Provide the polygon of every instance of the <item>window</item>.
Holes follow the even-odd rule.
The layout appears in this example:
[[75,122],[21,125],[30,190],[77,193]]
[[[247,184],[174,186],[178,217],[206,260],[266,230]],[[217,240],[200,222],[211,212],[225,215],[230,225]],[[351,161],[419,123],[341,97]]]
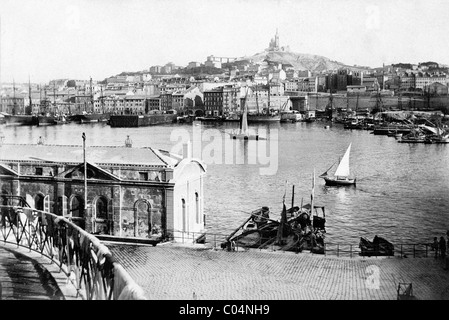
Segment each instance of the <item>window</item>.
[[199,224],[200,222],[200,218],[199,201],[199,196],[197,192],[195,194],[195,202],[196,218],[196,223]]
[[96,206],[96,217],[99,219],[107,219],[108,217],[107,203],[107,199],[104,197],[99,197],[101,198],[97,199]]
[[39,167],[36,167],[35,170],[35,175],[43,175],[43,168]]
[[149,180],[148,179],[148,172],[139,172],[139,179],[145,181]]
[[187,221],[185,220],[187,220],[186,211],[186,204],[185,199],[183,199],[181,200],[182,204],[182,231],[185,232],[186,230]]

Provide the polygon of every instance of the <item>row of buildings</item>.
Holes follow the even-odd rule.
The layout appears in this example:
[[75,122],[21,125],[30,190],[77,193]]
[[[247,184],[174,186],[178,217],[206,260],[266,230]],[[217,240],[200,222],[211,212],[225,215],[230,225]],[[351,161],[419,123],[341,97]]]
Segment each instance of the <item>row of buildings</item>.
[[[394,77],[388,78],[383,74],[381,79],[374,76],[356,76],[342,72],[324,76],[306,77],[293,80],[282,80],[285,73],[281,71],[268,77],[256,76],[250,81],[212,81],[202,80],[182,81],[178,78],[173,78],[173,81],[148,82],[120,89],[110,90],[103,84],[86,82],[86,87],[55,89],[47,85],[46,92],[42,93],[42,87],[34,86],[27,88],[6,91],[2,93],[0,111],[11,114],[26,113],[30,114],[51,113],[71,114],[84,112],[126,114],[166,113],[173,112],[184,114],[188,113],[218,116],[239,113],[245,103],[251,113],[268,109],[281,111],[293,108],[289,97],[306,96],[310,94],[322,92],[322,96],[329,95],[330,89],[325,93],[320,88],[337,88],[331,92],[349,95],[371,95],[379,89],[392,95],[408,91],[415,87],[414,94],[429,94],[444,96],[448,94],[448,78],[443,76],[435,77],[422,77],[412,74],[398,78]],[[403,86],[403,91],[397,88]]]

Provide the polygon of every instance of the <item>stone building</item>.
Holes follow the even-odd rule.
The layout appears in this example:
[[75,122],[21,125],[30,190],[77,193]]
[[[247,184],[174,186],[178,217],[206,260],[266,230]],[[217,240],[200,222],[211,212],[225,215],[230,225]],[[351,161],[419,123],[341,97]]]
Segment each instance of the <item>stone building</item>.
[[[121,237],[176,239],[195,239],[205,231],[205,219],[203,211],[203,182],[206,171],[206,167],[201,161],[191,158],[187,150],[182,156],[149,147],[139,148],[129,146],[89,146],[85,148],[76,145],[14,144],[1,144],[0,149],[0,194],[23,196],[31,207],[64,216],[89,232]],[[86,170],[84,164],[84,153],[86,161]]]

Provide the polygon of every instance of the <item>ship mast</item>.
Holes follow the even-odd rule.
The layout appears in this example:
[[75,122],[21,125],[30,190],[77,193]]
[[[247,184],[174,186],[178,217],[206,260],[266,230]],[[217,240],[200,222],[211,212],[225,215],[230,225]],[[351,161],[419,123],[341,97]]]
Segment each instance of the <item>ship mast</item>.
[[92,79],[90,76],[89,88],[90,86],[90,102],[92,110],[92,113],[94,113],[93,97],[92,83]]
[[1,97],[2,89],[1,72],[1,28],[2,30],[1,25],[1,15],[0,17],[0,111],[4,111],[3,108],[3,103]]
[[13,115],[16,114],[16,104],[15,89],[15,81],[13,78],[13,108],[12,113]]
[[258,99],[258,94],[257,81],[255,85],[256,91],[256,100],[257,114],[261,113],[260,112],[259,110]]
[[[32,104],[31,92],[31,88],[30,75],[29,77],[29,109],[30,113],[28,114],[32,114],[33,109]],[[25,113],[27,113],[26,111]]]

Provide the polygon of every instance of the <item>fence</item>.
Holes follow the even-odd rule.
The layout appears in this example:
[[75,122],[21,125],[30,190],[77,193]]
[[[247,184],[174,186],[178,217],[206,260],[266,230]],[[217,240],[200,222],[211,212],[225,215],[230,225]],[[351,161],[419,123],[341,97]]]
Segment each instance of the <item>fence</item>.
[[0,205],[0,236],[3,241],[21,246],[40,253],[57,264],[60,269],[74,285],[77,291],[77,297],[88,300],[146,300],[143,290],[139,287],[121,265],[115,261],[109,249],[95,237],[77,226],[64,217],[26,207],[22,207],[7,205]]
[[[209,247],[215,249],[222,249],[221,244],[226,242],[226,239],[229,234],[215,233],[211,233],[207,232],[203,233],[185,232],[178,230],[173,230],[176,232],[172,232],[171,240],[181,243],[191,243],[195,244],[197,239],[201,237],[205,239],[204,244]],[[401,243],[399,244],[394,244],[394,257],[411,258],[430,257],[436,254],[430,243]],[[358,244],[356,245],[352,244],[332,243],[324,242],[324,255],[333,255],[339,257],[349,257],[351,258],[361,256],[362,252]],[[261,246],[266,249],[274,251],[280,247],[275,245],[274,242],[266,243],[265,244],[259,241],[254,247],[262,250]],[[239,245],[237,242],[233,244],[233,250],[244,250],[245,246]],[[369,256],[384,256],[383,254],[374,252],[369,254]],[[174,236],[173,234],[178,234],[178,236]]]

